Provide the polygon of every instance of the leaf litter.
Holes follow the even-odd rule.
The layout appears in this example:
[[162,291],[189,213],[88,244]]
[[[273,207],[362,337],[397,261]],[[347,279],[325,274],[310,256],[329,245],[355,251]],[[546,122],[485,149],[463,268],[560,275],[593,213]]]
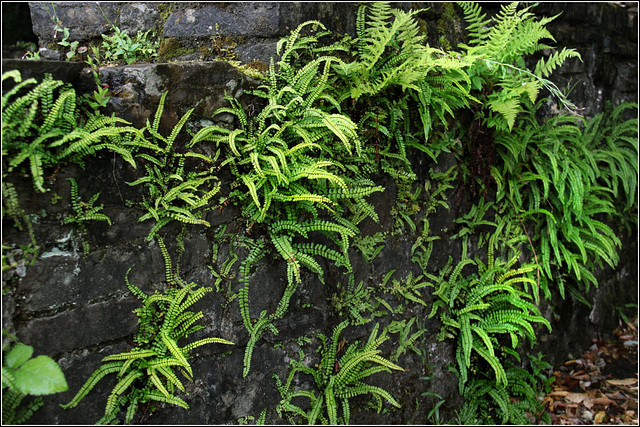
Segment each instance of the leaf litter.
[[550,392],[544,397],[545,410],[549,412],[552,424],[563,425],[593,425],[604,424],[627,425],[638,425],[638,317],[626,323],[621,321],[618,327],[613,331],[614,339],[607,340],[594,337],[593,344],[580,358],[569,360],[553,371],[555,379],[552,383]]

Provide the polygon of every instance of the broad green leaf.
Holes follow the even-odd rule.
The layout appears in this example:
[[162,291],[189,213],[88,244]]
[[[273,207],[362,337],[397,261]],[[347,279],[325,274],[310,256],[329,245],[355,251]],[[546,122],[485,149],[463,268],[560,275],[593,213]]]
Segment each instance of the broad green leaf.
[[5,363],[9,368],[16,369],[19,367],[29,359],[30,359],[33,353],[33,347],[26,345],[22,343],[17,343],[9,352],[4,358]]
[[20,368],[15,371],[15,381],[16,385],[21,392],[25,394],[36,395],[42,395],[51,394],[68,390],[68,386],[63,372],[56,362],[48,356],[41,355],[24,363]]

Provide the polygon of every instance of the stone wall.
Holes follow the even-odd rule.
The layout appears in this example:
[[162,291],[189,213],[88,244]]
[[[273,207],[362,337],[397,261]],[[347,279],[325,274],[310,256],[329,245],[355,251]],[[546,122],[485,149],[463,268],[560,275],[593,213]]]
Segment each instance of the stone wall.
[[[71,390],[45,398],[45,405],[29,422],[47,424],[90,424],[100,418],[115,379],[106,377],[75,409],[64,411],[57,404],[67,403],[105,356],[129,349],[137,320],[131,311],[139,306],[125,286],[124,277],[130,267],[130,281],[148,292],[163,287],[164,265],[158,244],[144,240],[152,224],[138,221],[142,211],[126,204],[124,200],[141,200],[142,188],[125,185],[136,178],[136,172],[119,158],[102,155],[88,162],[84,170],[74,165],[47,172],[51,193],[36,195],[29,178],[10,176],[20,196],[20,204],[32,220],[40,254],[35,265],[3,272],[3,325],[40,354],[49,354],[62,365]],[[234,46],[235,58],[245,63],[256,61],[268,63],[278,39],[307,19],[319,19],[331,30],[354,33],[356,3],[99,3],[60,3],[55,3],[57,16],[70,30],[71,38],[86,44],[98,41],[111,22],[131,31],[154,30],[166,40],[176,40],[182,55],[165,62],[103,68],[100,76],[114,94],[107,109],[139,126],[153,116],[162,92],[169,90],[161,131],[165,135],[188,109],[195,108],[193,118],[211,124],[213,111],[223,105],[225,92],[247,104],[251,99],[245,92],[259,83],[226,61],[217,61],[215,49],[205,50],[221,38]],[[345,281],[343,271],[328,268],[325,286],[313,274],[306,274],[284,318],[276,324],[281,333],[276,336],[267,333],[255,348],[249,377],[242,379],[244,349],[248,339],[236,301],[229,301],[230,294],[238,290],[237,262],[219,291],[208,294],[194,309],[204,311],[206,327],[200,334],[225,338],[236,343],[231,347],[216,345],[200,347],[192,362],[195,381],[188,385],[190,411],[168,405],[142,411],[133,422],[160,424],[227,424],[269,408],[267,423],[282,422],[273,409],[280,399],[272,374],[284,379],[289,371],[288,360],[297,357],[302,335],[312,339],[303,347],[312,364],[316,362],[317,333],[329,334],[340,318],[330,302]],[[584,61],[571,61],[558,72],[557,83],[578,82],[572,100],[590,115],[602,110],[604,101],[637,101],[637,10],[611,3],[565,4],[541,4],[537,15],[565,12],[549,27],[559,46],[578,48]],[[437,400],[422,393],[438,393],[445,401],[440,411],[445,420],[461,405],[456,376],[448,371],[448,364],[454,362],[452,342],[435,339],[440,327],[437,319],[427,319],[433,298],[429,289],[423,293],[428,307],[411,307],[404,317],[418,316],[427,332],[421,341],[422,355],[408,351],[397,362],[406,370],[372,377],[403,404],[400,410],[381,413],[354,411],[352,424],[398,424],[423,423]],[[608,331],[615,320],[612,300],[637,301],[637,240],[626,237],[620,267],[600,271],[601,285],[592,295],[596,303],[591,310],[572,300],[553,300],[545,315],[553,319],[554,334],[541,333],[540,349],[555,362],[590,345],[591,334]],[[213,260],[214,236],[222,225],[233,234],[245,233],[238,208],[227,206],[223,211],[207,213],[211,228],[188,226],[180,269],[185,279],[209,286],[215,279],[208,266],[218,271],[230,255],[230,242],[224,242]],[[417,235],[390,236],[383,251],[369,265],[356,249],[351,254],[357,284],[362,279],[367,286],[377,286],[388,271],[396,268],[396,279],[420,273],[409,253]],[[60,221],[69,211],[69,176],[82,183],[79,193],[86,199],[100,190],[100,201],[114,225],[95,222],[88,235],[91,251],[84,256],[78,235]],[[256,267],[251,279],[252,314],[275,309],[286,284],[285,264],[275,259],[265,259]],[[432,216],[432,232],[439,236],[428,269],[436,273],[451,255],[459,259],[460,242],[450,239],[458,226],[453,220],[466,212],[474,201],[468,193],[448,211],[441,207]],[[73,84],[79,92],[92,90],[93,81],[80,62],[3,60],[3,70],[20,69],[25,77],[40,77],[46,72]],[[434,45],[442,36],[454,42],[463,36],[459,20],[443,26],[449,11],[443,4],[431,4],[423,19]],[[44,57],[57,58],[48,3],[29,3],[34,32],[39,38]],[[380,224],[361,230],[365,235],[394,228],[390,213],[397,192],[390,178],[378,178],[387,189],[371,198],[381,218]],[[26,244],[29,238],[7,219],[3,220],[3,240]],[[374,323],[345,330],[347,341],[367,338]],[[162,230],[170,252],[175,257],[179,224]],[[426,172],[431,165],[444,170],[456,161],[451,155],[436,165],[415,161]],[[381,349],[387,355],[397,343],[390,339]],[[243,260],[247,249],[238,246],[233,249]],[[396,7],[416,7],[428,4],[396,3]],[[383,325],[402,316],[380,318]],[[388,303],[395,307],[399,302],[387,294]],[[459,193],[457,188],[449,191],[450,201]],[[230,120],[222,114],[214,119],[223,122]],[[61,198],[54,204],[50,201],[53,193]],[[230,179],[223,177],[223,189]]]

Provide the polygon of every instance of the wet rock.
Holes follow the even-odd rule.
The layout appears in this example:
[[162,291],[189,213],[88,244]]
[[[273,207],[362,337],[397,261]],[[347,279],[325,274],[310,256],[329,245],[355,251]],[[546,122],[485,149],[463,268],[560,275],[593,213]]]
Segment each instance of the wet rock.
[[95,38],[100,38],[101,34],[108,32],[112,24],[116,22],[118,17],[118,10],[127,3],[105,2],[86,2],[82,3],[72,2],[58,2],[54,3],[36,2],[29,2],[33,27],[33,31],[39,38],[41,46],[54,42],[59,42],[64,35],[53,30],[59,20],[61,27],[69,28],[69,41],[83,41]]
[[34,346],[35,353],[55,356],[63,352],[95,345],[122,338],[132,334],[136,331],[137,319],[132,311],[139,306],[138,302],[129,298],[121,300],[114,300],[83,306],[77,309],[67,311],[48,317],[37,318],[16,327],[18,335],[23,343]]
[[195,115],[210,119],[215,110],[229,103],[224,99],[226,84],[231,78],[238,82],[231,95],[243,88],[247,89],[257,84],[255,80],[245,75],[224,61],[208,62],[157,64],[149,64],[106,68],[102,70],[101,79],[113,89],[113,96],[109,103],[108,110],[116,112],[121,117],[132,122],[137,126],[144,126],[145,121],[155,113],[161,96],[165,91],[169,91],[165,103],[165,111],[160,129],[162,134],[168,134],[180,117],[193,107]]
[[154,27],[160,18],[159,4],[153,3],[134,2],[128,4],[124,7],[120,7],[119,26],[123,29],[127,29],[130,36],[134,36],[138,31],[145,32]]
[[272,57],[276,63],[277,61],[276,47],[277,41],[275,40],[262,41],[263,39],[256,38],[239,45],[234,49],[234,52],[242,63],[248,64],[257,61],[261,62],[266,69]]
[[268,3],[248,2],[246,3],[222,3],[200,4],[198,8],[187,8],[171,14],[164,25],[164,36],[185,39],[195,37],[209,37],[218,35],[227,36],[239,36],[272,37],[278,35],[278,21],[279,3]]

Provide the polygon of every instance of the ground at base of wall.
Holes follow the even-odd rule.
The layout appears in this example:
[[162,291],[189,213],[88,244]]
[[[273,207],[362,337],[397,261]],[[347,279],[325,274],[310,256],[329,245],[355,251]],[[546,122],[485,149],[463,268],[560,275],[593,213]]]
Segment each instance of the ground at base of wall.
[[578,358],[566,361],[563,365],[555,368],[553,375],[555,379],[551,385],[551,390],[545,397],[545,408],[550,414],[552,424],[564,425],[605,424],[630,425],[638,425],[638,319],[636,318],[626,323],[621,321],[619,326],[613,331],[614,339],[604,339],[594,338],[592,346]]

